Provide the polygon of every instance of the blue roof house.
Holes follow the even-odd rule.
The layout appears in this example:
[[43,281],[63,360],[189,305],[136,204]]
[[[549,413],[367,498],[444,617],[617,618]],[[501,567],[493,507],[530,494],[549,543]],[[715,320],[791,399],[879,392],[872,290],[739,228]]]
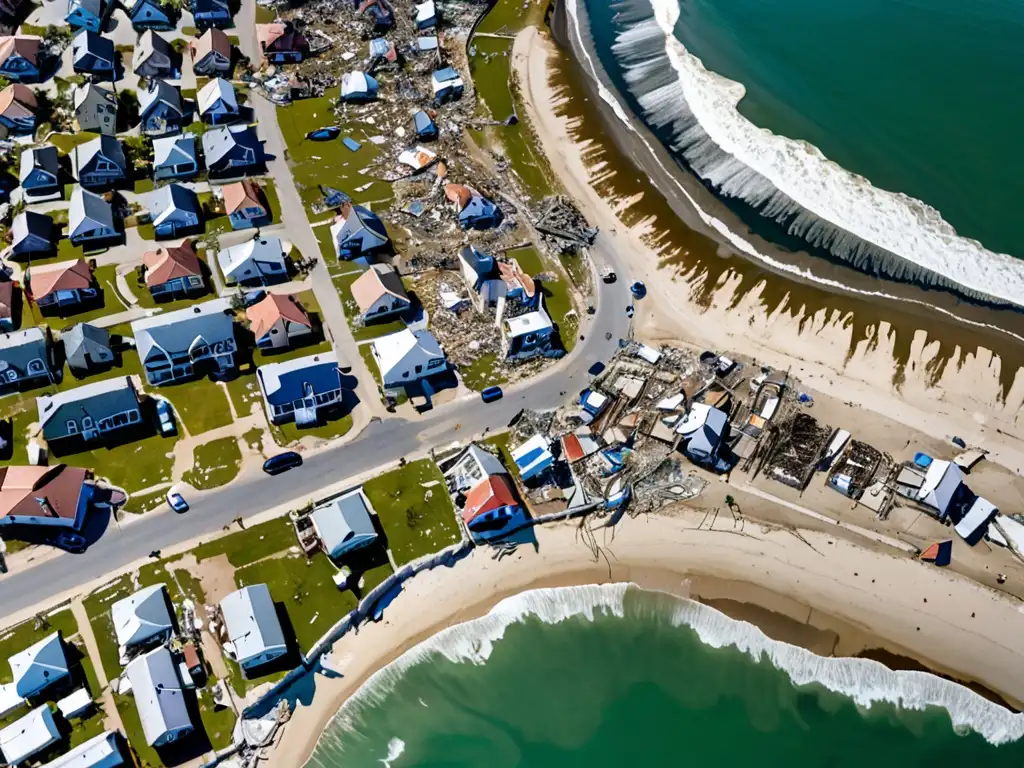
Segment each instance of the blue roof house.
[[69,0],[65,20],[69,26],[75,29],[85,29],[100,33],[104,9],[102,0]]
[[337,253],[341,259],[348,260],[361,258],[378,249],[386,246],[389,240],[384,224],[372,211],[363,207],[346,203],[330,229]]
[[59,157],[57,148],[52,145],[45,145],[40,147],[24,149],[20,157],[19,178],[25,197],[31,201],[52,196],[60,196],[62,188],[59,182]]
[[184,109],[180,89],[163,80],[152,80],[148,90],[139,93],[141,130],[144,135],[154,137],[180,133],[184,122]]
[[54,229],[53,221],[49,215],[30,210],[24,210],[14,218],[11,228],[11,249],[13,257],[18,257],[35,254],[48,254],[54,252],[57,238]]
[[342,385],[337,356],[332,351],[307,356],[284,362],[264,365],[257,368],[257,377],[265,402],[268,417],[274,425],[294,421],[299,427],[313,425],[320,420],[322,411],[338,405],[342,400]]
[[175,179],[188,179],[193,177],[198,173],[199,167],[197,156],[196,138],[192,136],[179,135],[153,139],[153,146],[154,158],[153,162],[154,180]]
[[204,133],[202,137],[203,152],[205,156],[207,168],[211,175],[220,176],[237,176],[258,172],[264,164],[263,148],[254,127],[244,125],[217,127]]
[[434,100],[438,106],[449,101],[456,100],[462,96],[464,88],[464,83],[456,70],[450,66],[433,72],[432,81]]
[[426,111],[420,110],[414,114],[413,119],[415,134],[418,139],[425,141],[437,140],[439,134],[438,129],[434,121]]
[[71,164],[74,175],[82,186],[88,188],[104,188],[125,180],[127,176],[127,163],[121,143],[113,136],[103,134],[74,148],[71,153]]
[[232,22],[232,15],[227,0],[191,0],[191,10],[197,26],[201,28],[230,26]]
[[200,118],[205,122],[215,125],[220,125],[236,121],[239,117],[239,106],[234,88],[228,80],[217,77],[212,79],[199,90],[197,96],[197,104]]
[[170,238],[191,232],[202,226],[201,208],[196,193],[180,184],[172,183],[151,193],[149,199],[149,210],[155,233],[158,238]]
[[436,26],[438,21],[435,4],[434,0],[425,0],[424,2],[415,4],[416,16],[416,29],[421,30],[428,29]]
[[0,38],[0,74],[13,82],[29,83],[38,81],[40,76],[40,50],[42,43],[42,37],[27,35],[16,35]]
[[175,27],[175,21],[172,17],[172,13],[169,7],[165,6],[157,0],[135,0],[134,4],[130,7],[129,14],[133,28],[137,31],[148,29],[170,30]]
[[86,29],[79,32],[72,41],[72,54],[73,68],[76,73],[93,75],[97,77],[113,80],[115,69],[115,45],[112,39],[104,37],[94,31]]
[[526,481],[539,476],[554,464],[554,458],[549,449],[549,444],[547,439],[538,433],[510,453],[519,470],[521,479]]

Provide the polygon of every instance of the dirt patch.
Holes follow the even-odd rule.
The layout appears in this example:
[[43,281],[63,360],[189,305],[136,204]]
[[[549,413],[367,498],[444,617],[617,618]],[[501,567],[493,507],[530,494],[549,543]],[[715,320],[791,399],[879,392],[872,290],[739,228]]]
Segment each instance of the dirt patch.
[[206,605],[217,605],[225,597],[237,589],[234,577],[235,568],[231,565],[226,554],[221,554],[198,562],[190,555],[180,561],[180,565],[190,571],[201,583],[206,596]]

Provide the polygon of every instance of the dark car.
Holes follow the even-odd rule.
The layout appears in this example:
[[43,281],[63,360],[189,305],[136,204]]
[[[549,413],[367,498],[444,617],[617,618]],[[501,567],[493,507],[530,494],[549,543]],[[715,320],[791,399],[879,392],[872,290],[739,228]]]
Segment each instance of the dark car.
[[266,291],[262,289],[258,289],[246,293],[243,298],[243,307],[248,308],[258,303],[264,299],[266,295]]
[[54,546],[71,553],[80,553],[85,551],[87,547],[87,542],[84,536],[71,531],[60,531],[54,538],[52,542]]
[[644,298],[647,293],[647,289],[644,283],[640,281],[636,281],[629,287],[634,298],[634,299],[639,300]]
[[605,370],[605,366],[602,362],[598,361],[593,364],[588,370],[588,374],[592,376],[598,376]]
[[497,386],[491,386],[481,390],[481,397],[484,403],[490,403],[500,399],[503,397],[503,392],[501,388]]
[[263,471],[270,475],[276,475],[302,465],[303,461],[301,455],[295,452],[284,452],[268,459],[264,462]]

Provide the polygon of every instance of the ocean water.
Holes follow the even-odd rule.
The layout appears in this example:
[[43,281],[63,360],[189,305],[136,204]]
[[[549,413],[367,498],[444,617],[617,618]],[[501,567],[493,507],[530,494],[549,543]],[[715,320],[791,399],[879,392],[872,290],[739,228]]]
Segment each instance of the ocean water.
[[1024,259],[1014,228],[1016,200],[1024,187],[1014,143],[1024,104],[1013,86],[1024,72],[1024,53],[1015,43],[1024,27],[1024,4],[995,0],[958,4],[951,0],[839,0],[830,4],[805,0],[566,0],[572,16],[577,5],[587,13],[594,52],[627,105],[680,160],[761,235],[788,248],[810,247],[811,252],[873,274],[943,289],[990,303],[1024,306]]
[[394,768],[491,767],[747,765],[800,767],[978,765],[990,768],[1024,765],[1021,718],[960,686],[923,673],[893,673],[873,661],[823,658],[768,639],[751,625],[732,620],[706,606],[621,585],[531,591],[502,602],[487,617],[448,629],[414,649],[367,682],[327,728],[308,765],[320,768],[384,765]]

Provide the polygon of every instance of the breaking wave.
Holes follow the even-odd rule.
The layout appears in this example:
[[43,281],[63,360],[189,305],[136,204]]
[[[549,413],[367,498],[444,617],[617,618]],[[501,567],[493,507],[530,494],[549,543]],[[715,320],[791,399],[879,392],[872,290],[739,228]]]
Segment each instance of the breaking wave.
[[[741,200],[763,215],[784,225],[788,231],[862,271],[899,280],[950,290],[975,300],[1024,307],[1024,261],[985,249],[980,242],[959,236],[937,210],[914,198],[873,187],[869,181],[830,161],[814,146],[777,135],[746,120],[736,108],[746,92],[742,85],[710,71],[672,35],[681,13],[677,0],[627,0],[620,6],[618,23],[627,22],[612,48],[623,69],[624,80],[652,126],[671,135],[671,145],[701,179],[721,195]],[[575,0],[569,3],[570,15],[575,16]]]
[[366,708],[382,705],[409,669],[439,656],[456,663],[484,664],[508,627],[531,616],[553,625],[579,615],[591,621],[599,614],[628,619],[654,619],[693,630],[704,644],[714,648],[734,647],[758,662],[767,661],[787,675],[795,686],[818,685],[849,698],[864,708],[883,702],[913,711],[937,706],[947,711],[957,732],[974,731],[996,746],[1024,737],[1024,714],[1016,714],[964,686],[921,671],[895,671],[871,659],[822,657],[807,650],[768,638],[756,625],[732,619],[711,606],[661,593],[646,592],[629,583],[529,590],[499,602],[486,616],[447,628],[414,647],[370,677],[341,708],[323,734],[310,762],[315,765],[320,748],[343,749],[342,731],[356,732],[359,713]]

